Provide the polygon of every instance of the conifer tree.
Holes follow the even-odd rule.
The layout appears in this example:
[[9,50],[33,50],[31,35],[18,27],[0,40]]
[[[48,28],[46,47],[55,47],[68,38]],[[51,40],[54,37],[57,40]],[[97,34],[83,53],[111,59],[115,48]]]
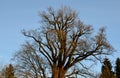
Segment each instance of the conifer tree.
[[115,69],[116,73],[116,77],[119,78],[120,78],[120,58],[117,58],[116,63]]
[[12,65],[13,64],[9,64],[9,65],[10,66],[6,67],[5,74],[5,78],[15,78],[14,75],[14,69]]
[[101,73],[102,71],[100,78],[115,78],[114,72],[112,71],[112,67],[111,63],[108,58],[105,58],[102,66]]

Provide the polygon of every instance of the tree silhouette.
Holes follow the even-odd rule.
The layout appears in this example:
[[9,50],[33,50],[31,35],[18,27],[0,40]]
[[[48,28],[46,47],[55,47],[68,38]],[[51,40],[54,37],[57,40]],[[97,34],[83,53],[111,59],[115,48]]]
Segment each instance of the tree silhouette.
[[[39,52],[43,57],[43,58],[47,60],[51,69],[52,74],[52,78],[65,78],[66,75],[69,69],[70,69],[78,63],[80,63],[92,57],[95,57],[91,59],[99,59],[99,56],[104,55],[108,55],[112,53],[113,52],[113,48],[112,47],[108,42],[106,38],[105,31],[105,29],[104,28],[100,28],[99,33],[94,36],[93,34],[92,36],[93,30],[92,26],[84,24],[85,23],[81,22],[77,15],[76,11],[75,11],[68,7],[62,7],[61,9],[55,10],[49,7],[47,12],[44,11],[40,13],[41,19],[42,17],[41,23],[41,27],[35,30],[25,31],[24,29],[23,32],[24,36],[28,37],[34,40],[32,41],[36,43],[37,43]],[[72,71],[70,72],[74,74],[79,73],[76,71]],[[85,64],[80,64],[83,65]]]
[[13,64],[9,64],[9,67],[6,68],[6,78],[14,78],[14,69],[12,65]]
[[117,78],[120,78],[120,58],[117,58],[116,63],[115,69],[116,75]]
[[103,63],[102,70],[101,68],[102,73],[100,78],[116,78],[113,71],[112,70],[112,66],[108,58],[105,58]]
[[8,64],[10,65],[2,69],[0,76],[0,78],[15,78],[15,74],[14,76],[15,71],[13,66],[11,65],[13,64]]

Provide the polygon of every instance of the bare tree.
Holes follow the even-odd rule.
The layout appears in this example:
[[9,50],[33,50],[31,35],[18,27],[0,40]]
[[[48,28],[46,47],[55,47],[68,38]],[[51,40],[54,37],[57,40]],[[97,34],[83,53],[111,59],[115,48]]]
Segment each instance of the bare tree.
[[22,49],[21,49],[15,54],[15,58],[13,59],[15,59],[17,64],[16,68],[17,74],[19,77],[32,78],[46,78],[46,72],[45,74],[46,66],[39,54],[36,48],[35,44],[33,45],[27,42],[23,45],[22,44]]
[[[41,23],[41,27],[35,30],[25,31],[23,31],[24,36],[31,38],[35,42],[38,44],[39,51],[42,56],[48,61],[51,68],[52,76],[52,78],[65,78],[66,75],[69,69],[70,69],[78,63],[82,63],[81,62],[89,59],[93,60],[96,59],[100,59],[98,58],[103,56],[101,55],[108,55],[112,53],[113,52],[113,48],[108,42],[106,38],[105,30],[104,28],[100,28],[98,34],[95,35],[95,36],[91,33],[93,33],[93,29],[92,26],[84,24],[84,23],[80,21],[77,15],[76,11],[73,10],[68,7],[62,7],[61,9],[55,10],[49,7],[47,12],[44,11],[40,13],[40,15],[42,19]],[[74,72],[70,71],[75,74],[76,72],[72,71]],[[82,64],[83,66],[86,64]],[[28,59],[27,57],[26,59]]]

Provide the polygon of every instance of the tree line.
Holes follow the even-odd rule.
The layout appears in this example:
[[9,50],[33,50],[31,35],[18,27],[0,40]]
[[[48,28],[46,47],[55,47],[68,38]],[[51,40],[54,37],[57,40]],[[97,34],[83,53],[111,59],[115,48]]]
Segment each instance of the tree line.
[[[88,77],[93,78],[120,78],[120,58],[117,58],[115,62],[115,66],[112,66],[112,65],[109,59],[107,58],[105,58],[102,65],[101,70],[101,72],[100,73],[96,73],[94,77],[92,77],[88,76]],[[17,67],[15,67],[11,64],[9,64],[9,65],[1,70],[0,74],[0,78],[18,78],[16,76],[22,77],[20,76],[22,75],[23,77],[24,78],[32,78],[29,73],[25,73],[25,71],[23,76],[22,74],[18,73],[19,74],[15,75],[17,73],[16,68]],[[48,78],[48,77],[41,75],[39,75],[39,78]],[[78,78],[76,77],[78,76],[74,77],[74,78]],[[35,77],[34,75],[33,78]],[[45,74],[45,71],[44,72]]]
[[[12,72],[11,68],[15,69],[15,73],[7,77],[7,73],[5,74],[4,72],[5,77],[8,78],[14,78],[14,74],[18,76],[15,77],[22,78],[49,78],[47,77],[56,78],[65,78],[76,77],[79,75],[86,78],[94,78],[95,76],[93,72],[92,73],[90,68],[97,62],[97,61],[102,62],[105,56],[110,55],[114,52],[114,48],[112,46],[108,41],[106,37],[105,30],[104,26],[98,30],[98,33],[94,33],[93,30],[94,30],[93,26],[85,24],[79,19],[78,14],[77,12],[69,7],[64,6],[56,10],[50,7],[45,11],[40,12],[41,21],[40,22],[40,27],[36,29],[28,30],[22,30],[22,34],[27,38],[29,38],[14,55],[14,60],[15,64],[12,68],[11,66],[13,66],[10,64],[5,71],[9,71],[9,73]],[[102,78],[108,78],[103,76],[103,75],[107,75],[103,72],[106,72],[106,69],[111,70],[111,66],[106,67],[106,63],[104,63],[102,67],[102,74],[99,76]],[[111,73],[115,74],[115,72],[112,71],[107,73],[111,74]],[[117,75],[118,74],[114,75],[117,76]],[[90,63],[88,64],[85,63]]]

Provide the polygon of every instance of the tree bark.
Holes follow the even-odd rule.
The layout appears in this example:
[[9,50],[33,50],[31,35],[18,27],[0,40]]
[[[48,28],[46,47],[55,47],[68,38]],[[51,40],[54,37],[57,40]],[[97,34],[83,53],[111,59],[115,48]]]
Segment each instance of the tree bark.
[[52,78],[65,78],[65,75],[67,70],[63,70],[65,69],[62,67],[58,67],[54,66],[52,69]]

